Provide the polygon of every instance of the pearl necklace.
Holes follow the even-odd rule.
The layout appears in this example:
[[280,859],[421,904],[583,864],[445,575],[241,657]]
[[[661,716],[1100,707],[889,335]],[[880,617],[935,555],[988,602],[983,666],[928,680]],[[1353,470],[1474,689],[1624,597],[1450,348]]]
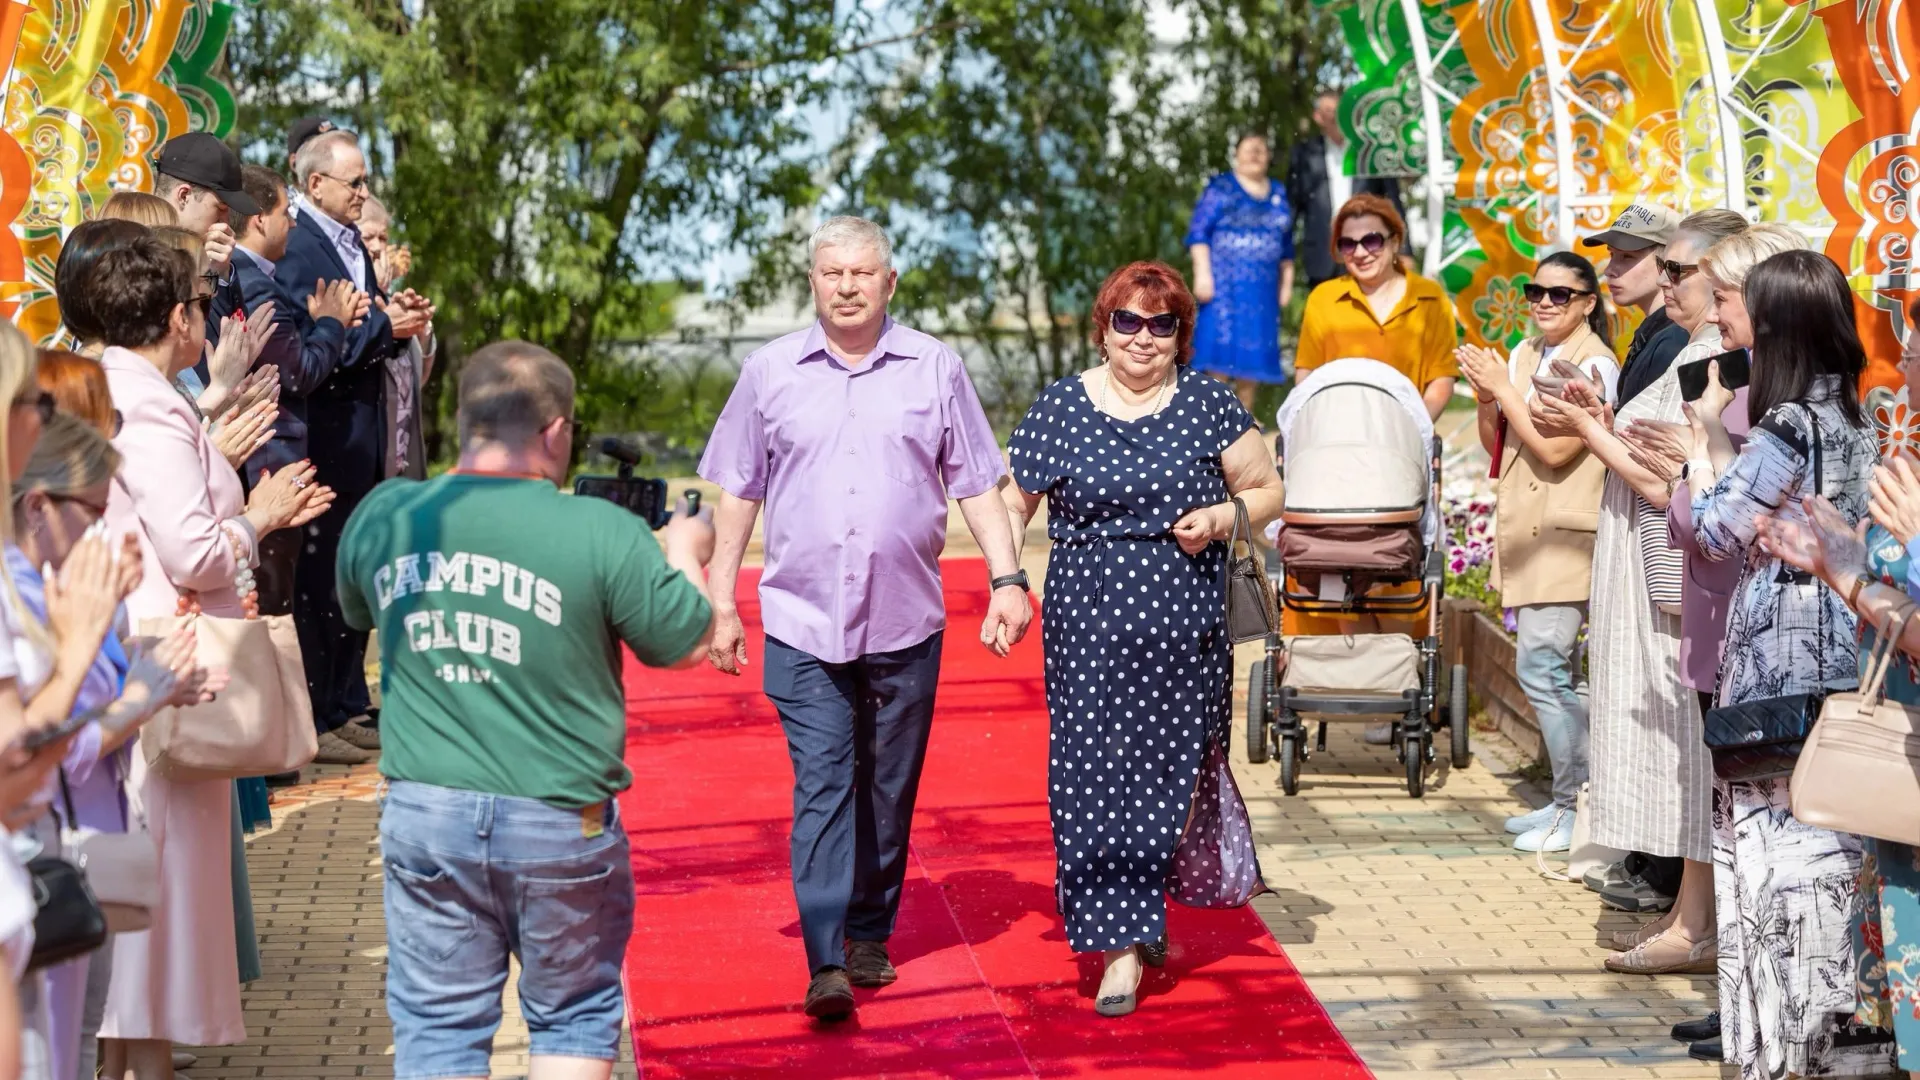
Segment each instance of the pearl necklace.
[[[1167,391],[1173,384],[1173,372],[1171,368],[1154,392],[1155,407],[1141,418],[1156,416],[1164,407],[1168,396]],[[1099,399],[1097,403],[1099,411],[1106,413],[1106,402],[1108,390],[1113,384],[1111,360],[1106,365],[1103,382],[1101,386]]]

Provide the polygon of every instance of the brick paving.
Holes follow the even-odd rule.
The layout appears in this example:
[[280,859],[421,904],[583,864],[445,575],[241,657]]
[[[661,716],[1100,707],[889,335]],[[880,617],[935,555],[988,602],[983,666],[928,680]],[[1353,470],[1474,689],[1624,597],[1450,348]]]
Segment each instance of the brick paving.
[[[1711,978],[1630,978],[1603,971],[1605,933],[1634,925],[1629,917],[1607,912],[1582,886],[1543,879],[1530,858],[1512,853],[1501,820],[1544,799],[1517,776],[1514,748],[1479,732],[1474,765],[1459,771],[1437,762],[1424,800],[1410,799],[1390,751],[1361,744],[1359,725],[1335,725],[1327,751],[1306,762],[1299,796],[1281,794],[1274,764],[1250,765],[1236,744],[1236,765],[1273,892],[1254,904],[1347,1038],[1376,1073],[1397,1078],[1707,1078],[1733,1074],[1692,1060],[1665,1033],[1670,1023],[1713,1008]],[[276,794],[274,827],[249,839],[248,854],[265,974],[244,992],[250,1041],[244,1046],[202,1051],[191,1078],[391,1076],[391,1033],[382,1001],[385,942],[381,911],[373,767],[309,769],[313,783]],[[507,1018],[496,1044],[494,1076],[524,1076],[527,1065],[525,1030],[514,1009],[510,982]],[[1044,535],[1036,522],[1025,562],[1036,575],[1044,566]],[[956,513],[951,556],[973,553]],[[1260,650],[1244,645],[1238,657],[1242,674]],[[624,1060],[615,1076],[635,1077],[634,1066]]]

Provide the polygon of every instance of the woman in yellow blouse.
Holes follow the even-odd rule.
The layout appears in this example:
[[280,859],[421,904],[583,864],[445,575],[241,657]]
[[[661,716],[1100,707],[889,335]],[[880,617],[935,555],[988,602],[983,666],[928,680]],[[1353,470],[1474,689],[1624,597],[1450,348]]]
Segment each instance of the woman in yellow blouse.
[[1456,324],[1452,305],[1437,282],[1403,271],[1399,259],[1406,235],[1405,224],[1389,200],[1365,193],[1349,199],[1336,214],[1332,230],[1335,253],[1348,272],[1315,288],[1306,303],[1294,367],[1301,375],[1329,361],[1347,358],[1378,359],[1403,373],[1418,387],[1432,416],[1437,418],[1451,397],[1459,369],[1455,356]]

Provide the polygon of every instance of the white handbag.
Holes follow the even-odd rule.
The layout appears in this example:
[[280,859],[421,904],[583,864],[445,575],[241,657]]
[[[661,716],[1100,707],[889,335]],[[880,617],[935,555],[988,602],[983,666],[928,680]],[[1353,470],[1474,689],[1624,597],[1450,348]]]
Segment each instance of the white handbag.
[[72,824],[76,819],[64,769],[60,770],[59,778],[66,814],[60,833],[62,855],[83,873],[112,933],[126,933],[148,929],[152,921],[150,905],[159,888],[158,852],[142,821],[130,821],[130,831],[123,833],[106,833]]

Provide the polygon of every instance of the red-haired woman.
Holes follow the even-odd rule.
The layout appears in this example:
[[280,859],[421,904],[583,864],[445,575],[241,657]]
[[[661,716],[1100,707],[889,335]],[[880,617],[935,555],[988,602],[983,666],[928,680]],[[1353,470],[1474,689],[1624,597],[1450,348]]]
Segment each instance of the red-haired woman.
[[1305,307],[1295,361],[1296,378],[1325,363],[1342,358],[1367,358],[1384,362],[1408,377],[1418,389],[1435,419],[1451,399],[1458,374],[1456,321],[1452,305],[1438,283],[1406,271],[1400,261],[1406,234],[1405,224],[1390,201],[1375,195],[1356,195],[1340,207],[1332,225],[1334,254],[1347,270],[1344,275],[1322,283],[1311,293]]
[[[1071,949],[1104,952],[1106,968],[1095,1009],[1112,1017],[1132,1011],[1143,962],[1157,965],[1165,959],[1166,896],[1212,907],[1246,900],[1259,880],[1243,805],[1201,773],[1210,745],[1223,747],[1231,716],[1231,648],[1224,623],[1224,560],[1239,498],[1257,530],[1280,512],[1280,480],[1253,420],[1229,387],[1189,369],[1196,304],[1183,279],[1163,263],[1138,262],[1112,273],[1095,300],[1093,340],[1104,363],[1053,383],[1026,414],[1010,440],[1012,483],[1004,489],[1018,539],[1043,498],[1049,501],[1050,554],[1042,632],[1051,730],[1049,796],[1057,857],[1057,894]],[[1220,814],[1194,817],[1225,823],[1218,862],[1199,865],[1174,859],[1199,783],[1201,798],[1225,801]]]

